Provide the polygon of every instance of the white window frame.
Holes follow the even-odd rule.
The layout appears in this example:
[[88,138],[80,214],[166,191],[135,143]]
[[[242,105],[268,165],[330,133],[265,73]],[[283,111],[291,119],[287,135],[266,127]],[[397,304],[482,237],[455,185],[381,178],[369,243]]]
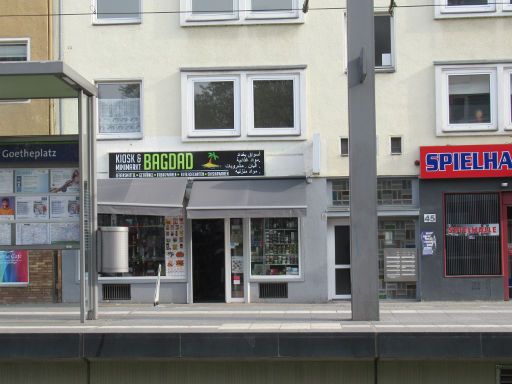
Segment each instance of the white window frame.
[[[349,137],[347,136],[340,136],[338,141],[339,149],[338,153],[339,153],[341,157],[348,157],[349,155],[349,146],[350,148]],[[347,142],[347,153],[342,153],[342,147],[341,142],[342,140],[346,140]]]
[[[247,118],[248,136],[253,136],[296,135],[300,135],[301,131],[301,116],[302,110],[301,106],[305,103],[302,99],[304,92],[300,90],[303,88],[300,74],[296,73],[292,74],[259,74],[257,75],[251,74],[247,76]],[[260,80],[293,80],[294,127],[280,128],[260,128],[254,127],[254,100],[253,83]]]
[[96,106],[97,114],[96,112],[97,135],[97,140],[114,140],[137,139],[142,139],[144,134],[143,127],[144,116],[143,112],[144,110],[143,106],[144,94],[144,86],[143,79],[129,78],[131,79],[103,79],[95,80],[95,84],[98,89],[100,84],[139,84],[140,88],[139,109],[140,107],[140,128],[139,132],[119,133],[102,133],[99,131],[100,127],[99,122],[100,117],[99,114],[99,104],[100,100],[99,95],[96,99]]
[[279,23],[304,23],[304,14],[300,9],[302,5],[299,0],[293,0],[292,10],[288,11],[251,11],[252,4],[251,0],[233,0],[233,12],[216,14],[214,13],[208,14],[194,15],[192,11],[192,0],[180,0],[180,9],[181,11],[180,22],[182,26],[190,26],[234,24],[256,24]]
[[[306,136],[306,90],[305,67],[296,69],[248,69],[216,71],[210,70],[184,70],[181,75],[182,103],[182,141],[201,140],[208,140],[221,141],[229,138],[240,141],[248,141],[261,140],[261,137],[265,137],[269,140],[304,140]],[[253,125],[254,119],[252,88],[251,84],[254,79],[258,80],[265,79],[294,79],[294,103],[295,125],[294,129],[286,128],[266,128],[254,129]],[[194,82],[223,81],[235,81],[235,130],[194,130]]]
[[300,17],[299,10],[299,1],[295,0],[292,0],[292,7],[289,11],[284,10],[266,11],[254,11],[252,8],[252,0],[245,0],[245,6],[246,14],[245,18],[249,20],[274,19],[295,19]]
[[504,121],[504,129],[508,131],[512,130],[512,103],[511,99],[512,89],[511,83],[512,79],[512,66],[508,66],[503,68],[503,79],[504,77],[503,86],[503,96],[502,101],[503,99]]
[[[26,47],[26,52],[27,60],[25,61],[31,61],[30,52],[31,54],[31,42],[30,38],[26,37],[22,37],[24,38],[0,38],[0,46],[3,45],[16,44],[25,43]],[[3,61],[4,63],[11,62],[19,62],[17,61]]]
[[139,4],[139,12],[138,16],[136,15],[131,16],[126,14],[126,17],[120,18],[109,17],[98,19],[97,15],[97,11],[98,7],[97,4],[99,0],[92,0],[92,6],[94,11],[92,17],[92,25],[103,25],[126,24],[138,24],[142,23],[142,0],[138,0]]
[[[404,152],[404,143],[403,136],[399,135],[391,135],[389,138],[389,145],[390,155],[394,156],[398,156],[403,154]],[[392,140],[394,139],[400,139],[400,152],[393,152],[392,144]]]
[[[498,92],[497,69],[496,65],[490,66],[436,66],[436,111],[437,131],[438,135],[461,132],[463,133],[494,132],[498,130]],[[454,75],[479,75],[481,74],[490,76],[490,109],[491,119],[490,123],[481,123],[449,124],[449,76]]]
[[375,72],[394,72],[396,68],[396,57],[395,52],[396,48],[395,41],[395,17],[386,12],[375,12],[374,17],[383,16],[389,16],[390,20],[390,29],[391,61],[391,65],[381,66],[375,66]]
[[216,14],[215,13],[193,14],[192,9],[192,4],[193,0],[181,0],[181,6],[182,4],[181,10],[187,10],[183,13],[181,13],[182,21],[183,23],[183,16],[185,16],[185,22],[193,22],[216,21],[224,21],[237,20],[241,17],[239,16],[238,1],[240,0],[232,0],[233,8],[233,12],[220,13]]
[[448,6],[448,0],[435,0],[434,8],[435,10],[435,18],[456,18],[479,17],[489,17],[512,16],[512,4],[505,4],[504,1],[487,0],[487,4],[481,5],[453,6]]
[[[374,17],[386,15],[390,16],[390,28],[391,50],[391,65],[387,66],[375,66],[375,73],[390,73],[396,71],[396,56],[395,52],[396,48],[395,39],[395,16],[388,13],[378,11],[374,13]],[[344,12],[343,23],[343,29],[345,32],[343,37],[345,46],[344,53],[344,72],[348,74],[347,64],[348,66],[348,35],[347,14],[348,13]]]
[[[184,107],[182,113],[183,126],[186,127],[186,136],[192,138],[223,137],[239,137],[241,130],[241,104],[240,97],[241,93],[240,86],[240,76],[236,75],[191,75],[182,77],[182,89],[184,89],[182,100]],[[233,82],[234,100],[234,125],[233,129],[195,129],[195,118],[194,113],[195,103],[194,84],[197,82],[221,82],[228,81]]]
[[[21,38],[0,38],[0,45],[7,45],[11,43],[14,44],[25,43],[26,47],[26,52],[27,62],[31,60],[31,39],[27,37],[23,37]],[[30,103],[30,99],[24,99],[2,100],[0,98],[0,104],[23,104]],[[18,61],[3,61],[3,63],[16,62],[20,62]]]

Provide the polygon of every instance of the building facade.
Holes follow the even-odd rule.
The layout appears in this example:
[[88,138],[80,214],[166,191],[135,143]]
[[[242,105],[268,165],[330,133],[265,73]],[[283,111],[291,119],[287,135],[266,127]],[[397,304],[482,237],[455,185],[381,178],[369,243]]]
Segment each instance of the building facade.
[[[224,1],[174,0],[165,4],[152,0],[111,1],[95,0],[91,3],[61,2],[53,6],[65,15],[61,30],[63,59],[99,87],[97,161],[100,226],[129,226],[129,273],[102,275],[102,298],[151,302],[159,264],[162,269],[161,301],[179,303],[211,301],[263,301],[318,302],[350,298],[350,187],[348,181],[348,139],[345,2],[325,0],[303,13],[300,1]],[[453,180],[442,186],[420,177],[420,148],[429,146],[506,144],[510,126],[511,48],[498,37],[509,34],[509,5],[486,2],[438,0],[430,5],[414,0],[411,7],[397,7],[390,15],[387,1],[376,1],[375,30],[379,260],[380,297],[384,299],[506,299],[505,290],[504,229],[500,228],[499,265],[491,274],[464,274],[453,279],[441,266],[452,257],[444,246],[447,234],[445,194],[465,190],[502,194],[503,181],[492,176],[478,186],[470,178]],[[76,257],[63,257],[64,300],[77,301],[78,295]],[[488,223],[476,216],[468,224],[501,224],[502,213]],[[424,214],[437,214],[437,227],[427,221]],[[64,113],[62,131],[75,124]],[[494,39],[482,38],[480,30],[492,31]],[[480,251],[467,259],[483,257]]]

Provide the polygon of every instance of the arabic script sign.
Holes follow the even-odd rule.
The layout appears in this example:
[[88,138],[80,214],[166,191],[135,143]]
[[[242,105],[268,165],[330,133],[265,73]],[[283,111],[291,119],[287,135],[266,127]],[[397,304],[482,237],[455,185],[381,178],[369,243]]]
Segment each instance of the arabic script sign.
[[161,152],[109,153],[109,178],[150,178],[173,177],[214,177],[237,176],[264,176],[264,150],[255,151],[227,151],[193,152]]

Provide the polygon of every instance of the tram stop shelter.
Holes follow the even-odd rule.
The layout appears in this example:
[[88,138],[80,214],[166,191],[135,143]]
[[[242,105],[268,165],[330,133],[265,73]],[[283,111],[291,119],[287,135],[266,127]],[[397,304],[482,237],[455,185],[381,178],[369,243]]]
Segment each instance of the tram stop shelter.
[[[79,191],[80,201],[80,211],[79,218],[80,238],[75,249],[79,248],[80,269],[79,275],[80,283],[80,321],[97,318],[97,269],[95,263],[95,234],[97,225],[96,212],[96,178],[94,164],[96,122],[95,115],[95,99],[97,95],[97,88],[78,73],[61,61],[46,61],[44,62],[18,62],[0,63],[0,100],[41,99],[66,99],[73,98],[78,100],[78,138],[76,138],[78,149],[78,164],[80,175]],[[35,136],[31,144],[38,140],[43,144],[57,139],[59,135]],[[37,244],[26,246],[14,242],[10,248],[39,249]],[[52,244],[46,244],[42,249],[52,249]],[[62,247],[55,249],[66,249]]]

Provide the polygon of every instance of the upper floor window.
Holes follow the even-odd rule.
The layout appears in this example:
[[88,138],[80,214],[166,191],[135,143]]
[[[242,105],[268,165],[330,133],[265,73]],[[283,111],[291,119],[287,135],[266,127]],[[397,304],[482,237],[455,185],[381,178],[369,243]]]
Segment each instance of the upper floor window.
[[508,134],[512,127],[512,88],[511,83],[512,63],[507,64],[461,65],[436,65],[436,85],[437,131],[439,135],[456,133],[461,134]]
[[442,18],[445,17],[491,16],[499,16],[510,15],[509,11],[512,11],[512,1],[510,0],[501,1],[489,0],[436,0],[436,17]]
[[288,71],[232,71],[225,73],[197,73],[191,72],[182,74],[183,106],[183,138],[218,137],[226,137],[247,138],[259,136],[301,136],[304,132],[305,120],[304,83],[302,70],[296,70]]
[[[26,38],[8,39],[4,39],[0,38],[0,62],[11,62],[30,61],[30,40]],[[13,99],[11,100],[0,100],[0,103],[25,103],[30,101],[26,99]]]
[[375,48],[375,65],[376,69],[388,69],[394,67],[393,48],[393,18],[388,14],[376,14],[374,18]]
[[181,15],[181,25],[231,24],[255,23],[276,22],[301,22],[303,19],[302,12],[299,11],[299,0],[181,0],[181,10],[184,11]]
[[0,62],[9,62],[28,61],[30,60],[29,53],[29,39],[0,39]]
[[122,24],[141,23],[141,0],[94,0],[94,11],[93,24]]
[[141,93],[142,81],[114,81],[112,82],[98,82],[98,138],[127,139],[142,138],[142,127],[141,120],[142,112]]
[[[377,72],[391,72],[395,70],[394,25],[394,18],[387,13],[377,13],[374,15],[375,59],[375,68]],[[345,22],[345,71],[347,71],[346,63],[348,62],[347,41],[347,23],[346,12],[345,14],[344,20]]]

